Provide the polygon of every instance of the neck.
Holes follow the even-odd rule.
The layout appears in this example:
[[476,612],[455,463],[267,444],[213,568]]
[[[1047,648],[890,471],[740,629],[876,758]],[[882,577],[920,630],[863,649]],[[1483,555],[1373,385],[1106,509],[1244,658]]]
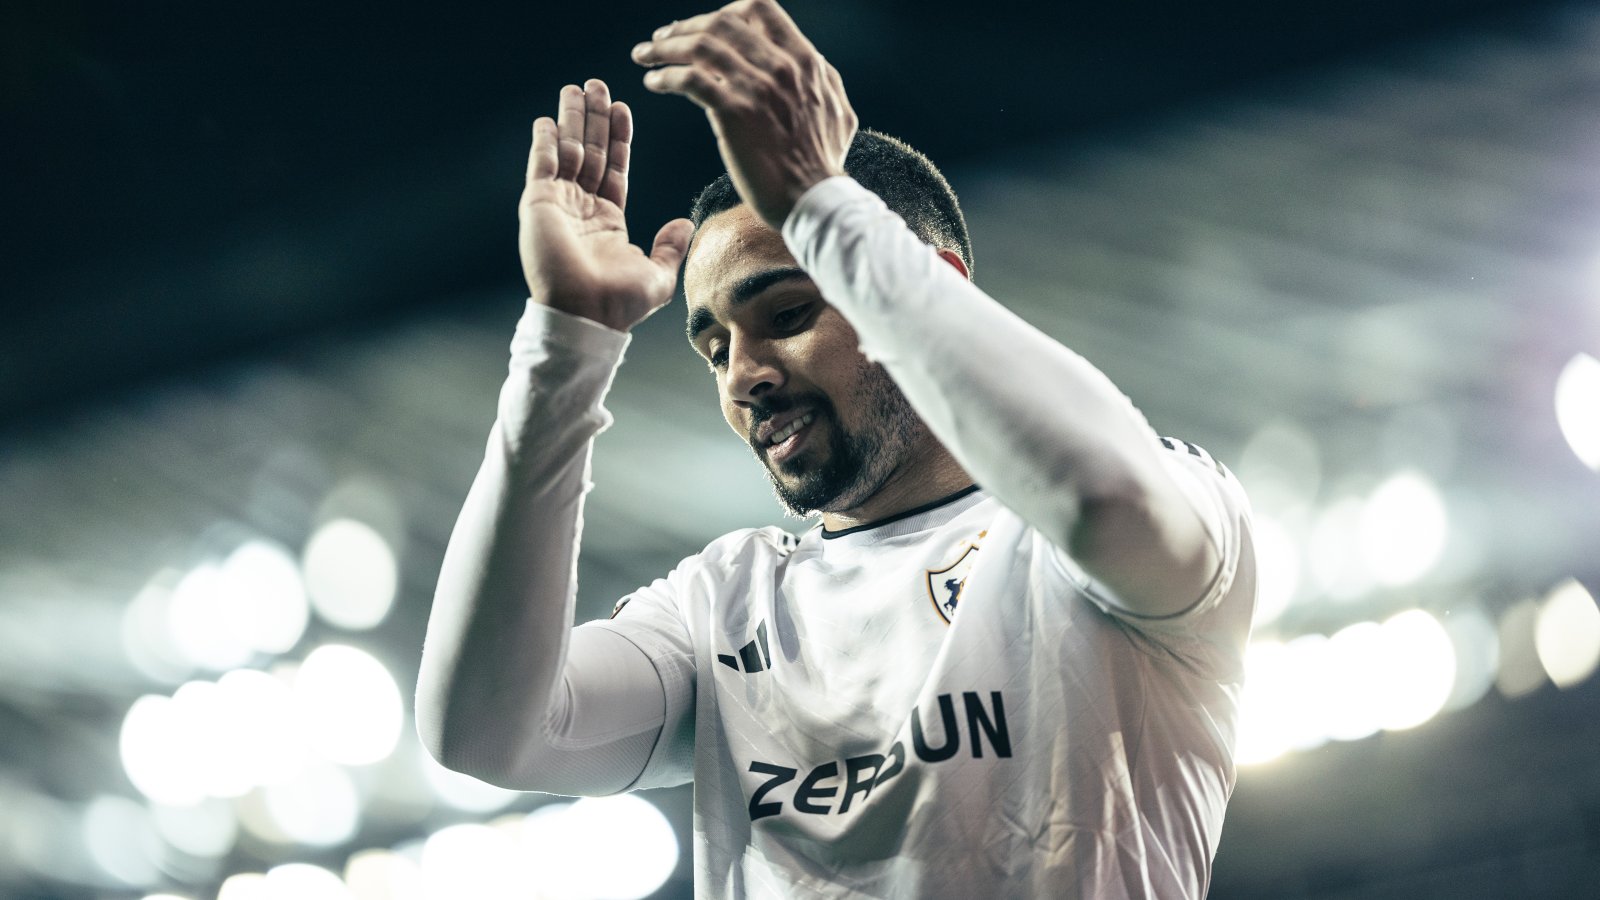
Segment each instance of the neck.
[[974,480],[954,459],[944,447],[935,441],[929,441],[932,447],[924,452],[910,455],[885,481],[881,487],[862,503],[848,510],[823,512],[821,516],[824,527],[831,532],[868,525],[945,497],[973,484]]

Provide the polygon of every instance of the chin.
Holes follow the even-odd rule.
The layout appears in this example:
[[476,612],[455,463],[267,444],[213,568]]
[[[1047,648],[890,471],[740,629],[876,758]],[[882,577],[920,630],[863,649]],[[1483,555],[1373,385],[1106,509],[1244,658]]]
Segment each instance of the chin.
[[792,458],[775,466],[768,461],[767,466],[769,474],[774,478],[782,481],[786,486],[797,487],[816,471],[817,466],[809,462],[803,454],[796,458]]

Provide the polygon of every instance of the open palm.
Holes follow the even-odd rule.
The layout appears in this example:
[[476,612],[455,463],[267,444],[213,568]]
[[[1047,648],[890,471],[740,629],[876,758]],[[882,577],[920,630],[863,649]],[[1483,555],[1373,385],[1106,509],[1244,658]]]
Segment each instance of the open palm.
[[526,182],[519,207],[519,247],[524,273],[532,299],[571,314],[582,316],[619,330],[627,330],[669,301],[693,227],[687,219],[674,219],[659,230],[649,255],[628,240],[624,214],[632,133],[631,112],[625,103],[613,103],[603,81],[589,80],[582,89],[572,84],[562,89],[557,120],[543,117],[535,121]]

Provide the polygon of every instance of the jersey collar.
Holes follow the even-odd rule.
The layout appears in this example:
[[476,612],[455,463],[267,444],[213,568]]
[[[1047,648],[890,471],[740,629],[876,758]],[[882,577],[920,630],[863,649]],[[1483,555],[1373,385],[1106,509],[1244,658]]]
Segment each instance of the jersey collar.
[[873,522],[835,531],[831,531],[824,527],[819,528],[820,537],[825,540],[830,540],[874,530],[937,510],[980,491],[980,486],[975,484],[933,501]]

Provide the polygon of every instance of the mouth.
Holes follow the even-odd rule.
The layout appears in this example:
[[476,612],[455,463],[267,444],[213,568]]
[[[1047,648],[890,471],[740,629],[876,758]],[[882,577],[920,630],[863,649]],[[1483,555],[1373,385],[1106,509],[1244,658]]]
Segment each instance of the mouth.
[[809,436],[817,416],[817,412],[813,411],[793,419],[771,433],[760,446],[765,456],[773,463],[780,463],[797,453]]

